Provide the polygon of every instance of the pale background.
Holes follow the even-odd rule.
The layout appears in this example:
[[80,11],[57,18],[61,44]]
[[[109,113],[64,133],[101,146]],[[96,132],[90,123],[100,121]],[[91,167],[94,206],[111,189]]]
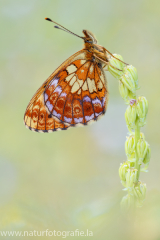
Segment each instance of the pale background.
[[[0,59],[1,68],[0,75],[0,175],[0,230],[52,230],[73,231],[77,229],[84,231],[88,229],[93,231],[94,235],[93,239],[125,240],[144,239],[160,240],[160,146],[160,133],[159,129],[160,107],[159,95],[160,91],[160,0],[111,0],[83,0],[79,1],[71,0],[4,0],[0,0],[0,7],[0,46],[1,50]],[[23,124],[23,117],[27,104],[35,92],[51,73],[67,58],[82,48],[83,43],[80,39],[59,30],[54,29],[52,24],[43,19],[49,17],[78,34],[82,36],[82,30],[87,29],[93,32],[98,39],[98,43],[113,53],[120,53],[126,62],[135,66],[138,70],[140,90],[137,95],[143,95],[149,100],[149,111],[147,119],[147,125],[142,130],[151,146],[152,156],[148,173],[142,173],[140,179],[147,184],[147,196],[143,207],[137,211],[137,215],[135,220],[130,216],[126,217],[120,208],[120,201],[125,194],[118,175],[118,170],[120,163],[126,160],[124,149],[124,144],[127,133],[124,116],[126,106],[119,93],[117,80],[107,73],[108,84],[110,95],[107,113],[100,121],[90,126],[79,128],[73,128],[67,131],[55,132],[51,134],[39,134],[27,130]],[[75,238],[68,237],[68,239],[79,239]]]

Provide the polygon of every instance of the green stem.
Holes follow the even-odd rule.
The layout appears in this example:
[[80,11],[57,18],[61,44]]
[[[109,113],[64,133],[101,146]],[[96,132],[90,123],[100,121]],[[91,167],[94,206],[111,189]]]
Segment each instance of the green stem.
[[138,123],[138,119],[136,122],[135,133],[135,154],[136,158],[135,165],[135,170],[136,168],[138,172],[137,173],[137,179],[136,183],[138,183],[140,172],[140,166],[138,162],[139,162],[139,160],[137,150],[137,145],[138,141],[140,138],[140,128]]

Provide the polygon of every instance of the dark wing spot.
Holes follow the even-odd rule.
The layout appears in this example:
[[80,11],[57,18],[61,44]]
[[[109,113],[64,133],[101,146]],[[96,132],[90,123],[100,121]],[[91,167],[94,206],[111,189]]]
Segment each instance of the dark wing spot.
[[102,92],[102,89],[98,89],[99,92]]

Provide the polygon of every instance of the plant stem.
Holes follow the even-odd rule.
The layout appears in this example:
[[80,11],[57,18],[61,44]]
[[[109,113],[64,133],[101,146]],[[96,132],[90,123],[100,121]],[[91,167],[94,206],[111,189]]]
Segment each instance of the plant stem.
[[140,167],[138,155],[137,150],[137,145],[138,141],[140,138],[140,128],[138,123],[138,119],[136,122],[135,133],[135,154],[136,158],[135,165],[135,170],[136,168],[138,172],[137,173],[137,179],[136,183],[138,183],[140,172]]

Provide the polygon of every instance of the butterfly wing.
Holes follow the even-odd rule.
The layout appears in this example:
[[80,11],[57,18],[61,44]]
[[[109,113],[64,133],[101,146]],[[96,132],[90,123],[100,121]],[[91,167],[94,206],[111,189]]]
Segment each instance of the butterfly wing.
[[85,57],[85,53],[83,49],[73,55],[60,65],[48,78],[37,91],[32,98],[29,103],[26,109],[24,116],[24,123],[27,128],[33,131],[42,132],[50,132],[58,130],[66,129],[66,125],[62,124],[58,119],[53,118],[49,112],[48,111],[44,103],[44,93],[45,89],[48,85],[55,77],[58,73],[59,73],[69,64],[75,59],[79,58],[82,59]]
[[86,50],[82,50],[75,54],[63,63],[46,81],[36,93],[31,100],[26,110],[24,118],[25,125],[30,129],[35,131],[39,131],[45,132],[54,131],[58,129],[63,130],[69,127],[81,124],[84,125],[96,120],[105,113],[107,103],[108,95],[105,76],[102,66],[95,61],[93,57],[87,58],[87,54],[88,54]]

